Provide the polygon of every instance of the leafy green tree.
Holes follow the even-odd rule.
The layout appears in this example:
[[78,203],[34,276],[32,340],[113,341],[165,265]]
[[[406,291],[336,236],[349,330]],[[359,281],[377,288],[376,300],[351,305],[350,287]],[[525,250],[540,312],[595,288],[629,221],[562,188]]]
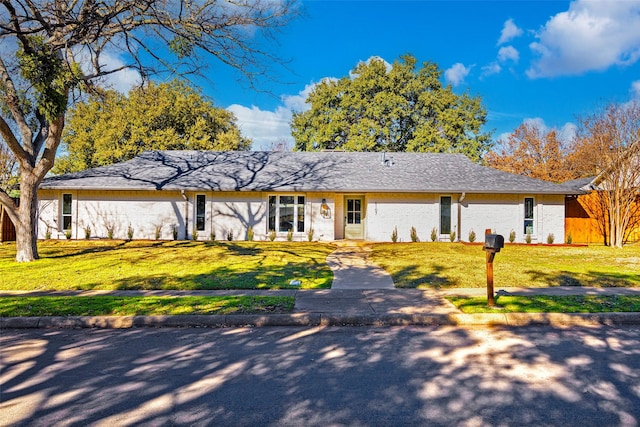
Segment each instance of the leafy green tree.
[[202,72],[203,57],[218,59],[217,63],[233,67],[253,86],[261,76],[269,76],[278,58],[270,52],[277,32],[299,14],[295,0],[272,1],[252,0],[229,1],[219,0],[185,1],[179,0],[3,0],[0,4],[0,38],[3,47],[0,51],[0,136],[19,164],[20,200],[16,202],[0,188],[0,202],[16,227],[16,261],[27,262],[38,258],[36,228],[38,187],[53,166],[64,128],[67,109],[79,92],[96,90],[104,81],[104,77],[126,69],[135,69],[143,80],[150,75],[162,72],[180,75]]
[[69,112],[69,117],[63,136],[63,146],[68,154],[57,159],[53,172],[58,173],[72,172],[128,160],[146,150],[213,150],[220,151],[249,149],[252,141],[242,136],[233,113],[217,107],[183,81],[176,80],[170,83],[150,84],[133,89],[127,97],[111,90],[102,96],[94,96],[86,102],[76,104]]
[[479,97],[466,94],[456,95],[450,86],[443,87],[440,80],[442,73],[435,63],[425,62],[419,70],[413,56],[405,55],[391,65],[378,58],[359,63],[348,76],[337,80],[326,79],[317,85],[307,98],[307,102],[311,107],[308,111],[295,113],[292,120],[292,134],[296,142],[295,148],[302,151],[337,149],[349,151],[405,151],[416,152],[463,153],[477,163],[491,146],[491,135],[481,131],[486,119],[486,111]]

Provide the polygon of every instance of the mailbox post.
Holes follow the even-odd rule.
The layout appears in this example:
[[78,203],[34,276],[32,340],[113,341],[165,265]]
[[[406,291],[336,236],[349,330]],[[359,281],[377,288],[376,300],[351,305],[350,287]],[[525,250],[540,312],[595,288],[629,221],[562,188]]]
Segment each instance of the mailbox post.
[[496,253],[500,251],[504,246],[504,238],[502,235],[494,234],[486,234],[483,249],[486,253],[487,290],[488,306],[495,306],[494,289],[493,262]]

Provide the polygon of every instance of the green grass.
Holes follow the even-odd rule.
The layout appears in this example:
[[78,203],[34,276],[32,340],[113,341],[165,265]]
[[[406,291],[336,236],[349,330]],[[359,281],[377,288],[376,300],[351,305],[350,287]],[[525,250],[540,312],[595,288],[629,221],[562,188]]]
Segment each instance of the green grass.
[[[0,290],[67,290],[172,289],[185,290],[208,289],[276,289],[299,288],[330,288],[333,276],[326,263],[326,256],[335,248],[331,245],[318,243],[295,242],[218,242],[214,243],[183,241],[160,242],[152,241],[44,241],[39,243],[40,260],[29,263],[15,263],[15,244],[0,245]],[[300,279],[301,286],[289,286],[291,279]]]
[[599,296],[589,295],[586,296],[497,296],[495,303],[502,308],[493,308],[487,307],[487,297],[447,297],[455,306],[465,313],[501,313],[505,312],[542,313],[591,313],[614,312],[640,312],[640,296]]
[[[640,245],[636,244],[617,249],[601,246],[577,247],[567,247],[508,245],[501,252],[496,254],[494,262],[494,279],[496,287],[533,287],[578,286],[613,287],[620,286],[640,286]],[[486,264],[485,253],[480,245],[467,245],[456,243],[386,243],[373,245],[372,260],[391,274],[398,288],[482,287],[486,286]]]
[[227,296],[213,297],[209,296],[197,297],[190,296],[178,297],[129,297],[107,296],[73,296],[51,297],[24,297],[0,297],[0,317],[47,316],[86,316],[109,315],[119,316],[128,315],[161,315],[232,314],[288,313],[292,311],[294,304],[294,297],[254,296]]

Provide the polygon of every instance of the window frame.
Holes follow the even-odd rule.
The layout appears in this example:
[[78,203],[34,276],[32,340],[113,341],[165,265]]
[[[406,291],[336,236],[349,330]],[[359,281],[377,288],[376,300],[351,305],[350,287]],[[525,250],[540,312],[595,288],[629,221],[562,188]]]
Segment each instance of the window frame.
[[[61,207],[60,211],[61,217],[61,231],[71,231],[73,227],[73,194],[69,193],[63,193],[61,200]],[[68,195],[69,200],[67,206],[66,199]],[[65,220],[65,219],[68,219],[68,227]],[[68,213],[65,208],[68,206]]]
[[[194,225],[196,231],[206,231],[206,202],[207,202],[205,194],[196,194],[195,201]],[[199,211],[199,199],[202,199],[202,212]]]
[[[535,209],[536,205],[534,197],[524,197],[523,206],[523,231],[525,236],[529,233],[532,237],[535,233]],[[530,201],[530,217],[527,216],[528,212],[528,201]],[[527,231],[529,226],[530,232]]]
[[[297,193],[275,193],[267,195],[267,233],[274,231],[279,234],[287,234],[289,230],[283,228],[283,218],[290,216],[291,231],[295,234],[300,234],[305,232],[306,222],[306,203],[307,199],[305,194]],[[292,202],[285,201],[285,203],[281,202],[282,198],[291,198]],[[284,209],[286,213],[282,213]]]

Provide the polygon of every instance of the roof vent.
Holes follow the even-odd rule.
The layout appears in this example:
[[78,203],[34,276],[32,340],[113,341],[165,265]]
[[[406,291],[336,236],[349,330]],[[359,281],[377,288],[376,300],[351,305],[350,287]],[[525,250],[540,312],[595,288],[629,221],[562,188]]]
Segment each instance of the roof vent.
[[382,152],[381,155],[381,162],[383,166],[390,167],[394,165],[394,162],[393,157],[389,156],[390,157],[387,157],[386,152]]

